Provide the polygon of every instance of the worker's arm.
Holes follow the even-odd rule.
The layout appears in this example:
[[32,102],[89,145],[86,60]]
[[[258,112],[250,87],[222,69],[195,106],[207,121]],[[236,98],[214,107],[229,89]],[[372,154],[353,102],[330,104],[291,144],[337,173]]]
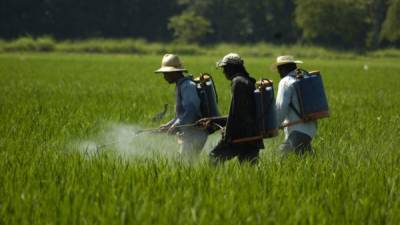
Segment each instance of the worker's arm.
[[210,134],[220,129],[225,126],[226,126],[227,120],[227,116],[219,116],[221,117],[217,117],[203,118],[196,122],[198,126],[200,126],[207,130]]
[[248,107],[248,99],[245,94],[247,89],[245,84],[239,79],[234,79],[232,86],[232,98],[229,113],[223,138],[227,142],[231,142],[233,138],[241,132],[239,127],[243,120],[246,116],[244,108]]
[[224,127],[222,126],[226,126],[227,120],[227,116],[222,116],[220,117],[208,118],[204,118],[204,120],[208,120],[211,122],[209,123],[215,124],[219,124],[217,125]]
[[280,126],[284,121],[289,111],[289,107],[292,95],[292,89],[288,84],[287,80],[285,78],[281,80],[279,84],[278,91],[276,99],[276,103],[277,121]]

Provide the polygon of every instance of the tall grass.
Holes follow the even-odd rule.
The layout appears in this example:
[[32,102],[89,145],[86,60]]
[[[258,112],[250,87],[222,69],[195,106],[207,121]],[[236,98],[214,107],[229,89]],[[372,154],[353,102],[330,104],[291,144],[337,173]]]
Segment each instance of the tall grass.
[[0,41],[0,52],[21,52],[25,51],[32,52],[51,52],[84,53],[107,53],[132,54],[143,55],[147,54],[156,55],[171,52],[182,55],[201,55],[220,56],[232,52],[238,52],[245,56],[258,57],[268,57],[286,54],[296,55],[297,57],[333,59],[343,58],[350,59],[361,56],[372,57],[400,57],[400,50],[393,48],[383,49],[375,51],[360,53],[349,51],[321,48],[317,46],[299,45],[274,45],[262,42],[245,44],[225,43],[201,46],[193,44],[167,43],[159,43],[151,42],[141,39],[107,39],[97,38],[82,40],[75,40],[57,41],[48,36],[36,38],[27,36],[10,41]]
[[[211,147],[206,148],[199,163],[195,165],[186,165],[177,156],[168,158],[162,153],[149,157],[121,154],[111,146],[90,156],[71,144],[79,140],[88,140],[107,129],[109,123],[153,127],[159,125],[149,119],[166,103],[174,104],[174,89],[153,72],[159,65],[162,56],[50,54],[2,54],[0,60],[0,224],[240,224],[400,224],[400,193],[399,110],[400,80],[394,72],[400,69],[396,59],[359,58],[351,60],[305,60],[305,69],[321,69],[333,117],[319,122],[318,134],[313,143],[318,157],[299,158],[293,155],[283,158],[276,150],[283,136],[265,141],[266,146],[258,166],[240,165],[235,159],[217,168],[207,164],[207,153]],[[220,106],[222,112],[227,114],[230,98],[230,86],[219,70],[215,70],[214,63],[220,57],[200,56],[184,56],[182,60],[191,73],[208,72],[214,74],[221,101]],[[247,57],[244,62],[255,78],[266,77],[273,79],[277,87],[278,75],[268,68],[274,57],[259,58]],[[175,153],[178,147],[173,137],[158,137],[151,140],[161,149]],[[213,145],[217,137],[212,137],[208,146]],[[173,117],[173,112],[169,111],[166,117]]]
[[3,42],[5,41],[0,42],[0,48],[1,48],[6,52],[14,52],[27,51],[34,52],[32,51],[45,52],[53,51],[55,50],[55,46],[56,44],[53,38],[46,36],[35,39],[29,36],[25,36],[27,37],[22,37],[10,42]]

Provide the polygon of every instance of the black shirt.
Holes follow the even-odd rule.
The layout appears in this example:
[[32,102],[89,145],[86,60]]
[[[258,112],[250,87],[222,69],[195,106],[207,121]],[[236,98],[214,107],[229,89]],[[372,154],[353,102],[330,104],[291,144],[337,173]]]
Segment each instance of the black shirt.
[[255,84],[256,80],[245,74],[238,74],[233,77],[231,85],[232,97],[229,113],[227,120],[216,122],[222,125],[226,125],[225,132],[223,137],[223,141],[232,146],[240,148],[256,148],[260,149],[264,147],[262,139],[251,141],[244,142],[240,143],[232,143],[233,141],[238,139],[250,137],[254,137],[259,135],[257,122],[256,119],[256,105],[254,96]]

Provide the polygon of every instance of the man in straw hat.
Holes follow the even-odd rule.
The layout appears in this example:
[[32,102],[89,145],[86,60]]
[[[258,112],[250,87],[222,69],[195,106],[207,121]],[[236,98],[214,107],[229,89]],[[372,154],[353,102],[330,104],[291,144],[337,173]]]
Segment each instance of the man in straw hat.
[[[219,142],[210,153],[210,159],[213,164],[217,164],[224,161],[231,159],[237,156],[240,162],[244,162],[257,163],[259,156],[259,151],[264,148],[262,139],[258,139],[239,143],[234,140],[244,139],[242,138],[254,137],[258,135],[256,116],[256,105],[254,96],[255,84],[256,81],[249,75],[244,66],[244,62],[238,54],[234,53],[230,53],[225,56],[217,63],[217,67],[222,68],[226,78],[231,81],[231,92],[232,96],[229,113],[227,119],[221,119],[213,120],[212,122],[219,124],[221,126],[225,126],[221,140]],[[205,121],[206,127],[211,121]]]
[[179,127],[183,125],[191,124],[197,121],[201,118],[200,101],[195,84],[191,76],[184,76],[183,72],[188,72],[183,66],[178,56],[173,54],[165,54],[162,60],[161,67],[154,73],[161,73],[164,75],[164,79],[170,84],[176,83],[176,117],[167,123],[161,126],[159,130],[167,132],[170,134],[175,134],[179,133],[180,152],[184,158],[190,161],[195,159],[200,153],[207,139],[207,132],[199,127]]
[[[302,64],[302,61],[296,60],[291,56],[279,56],[274,65],[280,75],[281,79],[279,83],[278,91],[276,100],[276,104],[278,124],[288,123],[301,120],[299,113],[300,111],[300,107],[297,94],[294,88],[293,84],[296,80],[296,76],[297,64]],[[305,152],[314,153],[311,146],[311,142],[317,131],[317,125],[315,121],[311,121],[297,124],[284,128],[285,136],[285,142],[280,146],[280,150],[285,153],[292,152],[299,154],[304,154]]]

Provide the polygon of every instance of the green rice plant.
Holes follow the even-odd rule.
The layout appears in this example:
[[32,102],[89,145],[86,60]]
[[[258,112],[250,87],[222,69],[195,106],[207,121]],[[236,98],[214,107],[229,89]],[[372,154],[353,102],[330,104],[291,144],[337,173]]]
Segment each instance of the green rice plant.
[[[276,138],[264,140],[266,147],[262,152],[258,166],[240,165],[236,159],[215,167],[208,164],[207,154],[219,139],[219,133],[210,137],[198,163],[190,165],[180,160],[175,137],[164,135],[132,136],[134,129],[156,127],[160,124],[150,120],[151,116],[160,111],[164,103],[174,104],[175,89],[152,71],[159,67],[162,55],[102,54],[63,54],[1,53],[0,61],[0,224],[234,224],[398,224],[400,220],[400,175],[399,128],[400,81],[396,73],[400,68],[396,58],[357,57],[350,59],[299,58],[305,61],[304,69],[321,69],[332,116],[318,122],[318,133],[313,142],[317,157],[282,156],[277,149],[283,138],[283,134]],[[220,109],[224,115],[228,112],[230,100],[230,85],[220,70],[215,69],[215,62],[224,54],[196,56],[181,56],[185,67],[193,74],[208,72],[214,76],[220,98]],[[267,57],[244,57],[248,71],[256,78],[266,77],[272,79],[277,89],[279,76],[269,68],[276,58],[272,55]],[[91,148],[92,144],[106,144],[113,141],[118,141],[101,149]],[[161,123],[174,117],[172,106]],[[236,50],[223,47],[222,52]]]

